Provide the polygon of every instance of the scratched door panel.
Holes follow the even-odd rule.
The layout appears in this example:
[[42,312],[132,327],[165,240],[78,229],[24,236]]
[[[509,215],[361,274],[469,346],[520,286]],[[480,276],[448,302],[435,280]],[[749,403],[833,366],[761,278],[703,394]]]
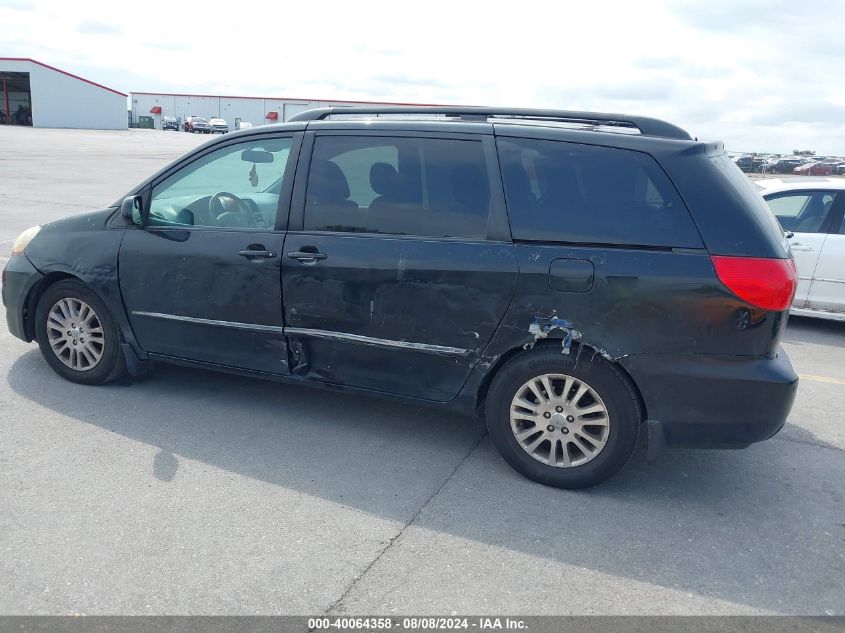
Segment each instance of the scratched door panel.
[[[287,373],[287,352],[281,326],[280,253],[284,237],[281,232],[168,229],[127,231],[120,250],[120,287],[133,330],[142,348],[150,353],[247,369],[282,374]],[[258,259],[241,256],[239,252],[258,244],[273,252],[275,257]]]
[[311,264],[285,258],[283,284],[286,329],[306,346],[310,377],[327,382],[367,388],[438,401],[448,401],[456,395],[507,310],[519,273],[512,245],[480,241],[442,240],[365,235],[356,236],[316,232],[289,233],[284,248],[285,254],[311,248],[327,257]]

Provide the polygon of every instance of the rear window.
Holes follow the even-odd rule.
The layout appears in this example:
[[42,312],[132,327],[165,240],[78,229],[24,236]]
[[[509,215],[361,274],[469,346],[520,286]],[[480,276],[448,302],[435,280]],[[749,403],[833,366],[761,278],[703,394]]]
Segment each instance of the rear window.
[[668,247],[702,247],[701,240],[686,208],[671,182],[652,157],[641,152],[547,140],[499,138],[498,147],[514,240],[553,241]]

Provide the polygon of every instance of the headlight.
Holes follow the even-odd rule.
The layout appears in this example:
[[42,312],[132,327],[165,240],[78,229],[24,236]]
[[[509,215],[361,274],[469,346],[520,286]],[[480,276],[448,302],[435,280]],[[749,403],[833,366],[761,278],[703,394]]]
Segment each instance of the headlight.
[[40,231],[41,227],[39,226],[35,226],[26,230],[22,233],[19,236],[14,242],[12,248],[12,256],[21,254],[24,250]]

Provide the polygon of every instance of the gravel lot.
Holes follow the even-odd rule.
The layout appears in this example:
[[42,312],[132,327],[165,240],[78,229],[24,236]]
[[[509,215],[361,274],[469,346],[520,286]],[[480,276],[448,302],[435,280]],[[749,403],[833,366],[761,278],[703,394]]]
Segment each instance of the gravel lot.
[[[803,381],[788,426],[775,438],[740,452],[674,450],[648,465],[641,451],[622,474],[601,487],[579,493],[549,489],[521,478],[500,459],[477,421],[420,408],[175,367],[161,367],[144,381],[91,388],[64,382],[47,367],[36,348],[0,331],[0,614],[316,614],[320,613],[705,614],[845,614],[845,324],[794,318],[783,343]],[[113,202],[143,177],[208,137],[143,130],[108,132],[3,128],[0,134],[0,266],[18,232],[32,225]]]

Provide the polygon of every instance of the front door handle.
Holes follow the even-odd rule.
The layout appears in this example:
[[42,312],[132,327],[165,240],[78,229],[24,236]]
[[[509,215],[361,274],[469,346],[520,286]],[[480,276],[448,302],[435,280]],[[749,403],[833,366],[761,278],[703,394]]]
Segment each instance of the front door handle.
[[319,252],[297,251],[287,253],[287,258],[299,261],[303,263],[313,263],[319,260],[323,260],[327,258],[327,255]]
[[791,243],[791,250],[804,251],[812,251],[814,250],[813,246],[807,245],[800,243]]

